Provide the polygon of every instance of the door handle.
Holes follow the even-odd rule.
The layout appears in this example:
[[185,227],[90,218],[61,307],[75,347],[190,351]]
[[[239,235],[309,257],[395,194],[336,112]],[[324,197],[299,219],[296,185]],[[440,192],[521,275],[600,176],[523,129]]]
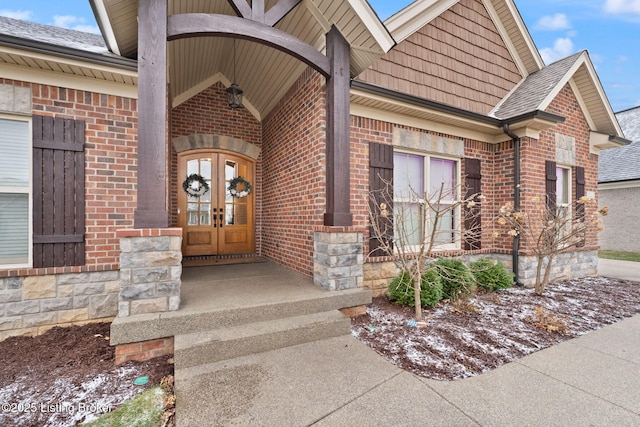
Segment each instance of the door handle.
[[217,208],[213,208],[212,210],[213,214],[213,227],[216,228],[217,228],[216,216]]
[[[221,213],[219,214],[220,224],[220,228],[224,227],[223,226],[224,221],[224,217],[223,213]],[[222,212],[222,207],[221,210]]]

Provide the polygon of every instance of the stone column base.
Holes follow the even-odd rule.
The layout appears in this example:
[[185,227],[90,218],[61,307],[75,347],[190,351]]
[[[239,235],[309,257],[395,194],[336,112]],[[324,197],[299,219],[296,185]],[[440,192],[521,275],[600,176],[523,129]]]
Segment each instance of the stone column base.
[[363,233],[354,231],[335,231],[315,231],[314,236],[314,283],[328,290],[338,290],[361,287],[363,283]]
[[182,266],[182,255],[181,251],[182,231],[179,227],[167,229],[134,229],[120,230],[116,233],[120,239],[120,290],[118,304],[118,318],[133,315],[160,312],[173,311],[179,309]]

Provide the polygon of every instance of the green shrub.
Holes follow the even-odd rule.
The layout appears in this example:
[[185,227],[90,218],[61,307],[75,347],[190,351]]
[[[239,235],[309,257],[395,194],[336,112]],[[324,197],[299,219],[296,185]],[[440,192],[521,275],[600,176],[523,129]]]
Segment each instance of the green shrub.
[[488,258],[483,258],[469,264],[469,266],[476,279],[478,286],[489,291],[494,291],[511,287],[514,283],[513,279],[514,275],[506,269],[502,263]]
[[[400,305],[406,305],[411,307],[415,307],[414,288],[409,274],[404,272],[392,279],[388,291],[389,300]],[[434,307],[443,297],[442,285],[438,273],[433,269],[429,269],[422,275],[421,282],[421,286],[420,299],[422,307]]]
[[471,296],[476,291],[476,281],[470,269],[460,260],[448,258],[440,258],[431,264],[437,271],[440,277],[443,289],[443,297],[447,299],[454,300]]

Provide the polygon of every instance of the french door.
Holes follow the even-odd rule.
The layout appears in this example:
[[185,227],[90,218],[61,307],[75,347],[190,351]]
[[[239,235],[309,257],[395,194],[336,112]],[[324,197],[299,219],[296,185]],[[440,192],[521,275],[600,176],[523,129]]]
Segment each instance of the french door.
[[[183,230],[182,252],[186,256],[234,254],[243,253],[252,253],[254,249],[254,190],[244,197],[233,197],[228,189],[231,180],[240,176],[252,185],[254,177],[254,165],[252,161],[240,156],[227,153],[208,150],[179,155],[178,162],[179,183],[178,194],[178,224]],[[207,183],[209,188],[204,194],[193,194],[204,191],[203,186],[199,181],[193,179],[189,182],[192,195],[183,188],[183,183],[194,174],[199,175],[201,180]]]

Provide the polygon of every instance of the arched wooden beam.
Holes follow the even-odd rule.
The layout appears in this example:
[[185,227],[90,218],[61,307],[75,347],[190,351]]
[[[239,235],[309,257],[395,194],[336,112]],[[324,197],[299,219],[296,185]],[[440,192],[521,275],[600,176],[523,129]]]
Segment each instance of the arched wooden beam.
[[167,35],[169,41],[184,38],[208,36],[236,37],[264,44],[291,55],[310,66],[328,78],[331,73],[330,60],[311,46],[291,35],[275,28],[247,19],[225,15],[191,13],[193,14],[184,14],[172,15],[168,17]]

